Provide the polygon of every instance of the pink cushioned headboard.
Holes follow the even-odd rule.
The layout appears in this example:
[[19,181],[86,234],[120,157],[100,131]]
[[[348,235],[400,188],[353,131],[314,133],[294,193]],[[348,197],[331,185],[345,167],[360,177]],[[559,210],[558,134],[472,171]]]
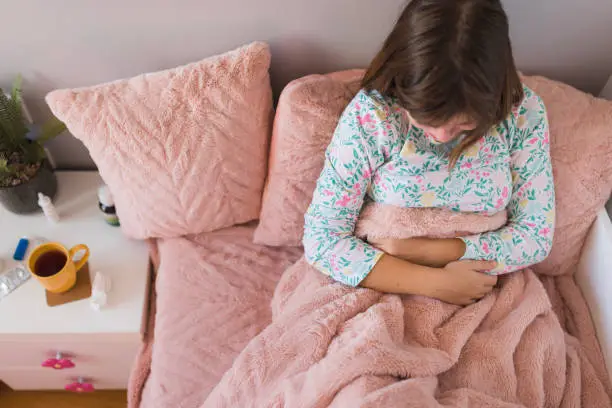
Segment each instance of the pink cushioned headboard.
[[324,75],[312,75],[290,82],[282,92],[278,104],[273,129],[266,184],[260,217],[260,223],[255,233],[255,242],[267,245],[282,246],[300,246],[303,227],[303,216],[310,202],[315,185],[323,164],[323,152],[327,146],[340,114],[359,89],[363,70],[350,70]]

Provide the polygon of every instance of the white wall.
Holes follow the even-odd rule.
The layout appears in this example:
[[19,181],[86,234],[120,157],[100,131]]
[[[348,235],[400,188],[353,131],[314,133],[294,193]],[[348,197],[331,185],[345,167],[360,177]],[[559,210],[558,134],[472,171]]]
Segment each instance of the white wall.
[[[16,73],[21,72],[25,80],[25,96],[35,119],[42,120],[50,114],[42,98],[53,88],[83,86],[183,64],[230,49],[256,39],[270,42],[273,53],[272,84],[277,92],[291,79],[310,73],[365,66],[384,38],[404,4],[404,0],[163,0],[98,1],[88,0],[3,0],[3,40],[0,44],[0,84],[8,86]],[[512,36],[519,68],[528,73],[541,73],[596,93],[612,71],[612,0],[505,0],[505,4],[511,21]],[[86,151],[78,141],[65,134],[52,142],[50,148],[58,164],[63,167],[86,167],[92,165]]]
[[598,96],[609,100],[612,100],[612,74]]

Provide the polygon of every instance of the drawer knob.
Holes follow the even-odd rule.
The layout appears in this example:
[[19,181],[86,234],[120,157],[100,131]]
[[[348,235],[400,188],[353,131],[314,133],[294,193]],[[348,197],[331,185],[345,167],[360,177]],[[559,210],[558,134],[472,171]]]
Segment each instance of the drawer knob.
[[77,393],[84,393],[96,391],[92,383],[88,382],[87,382],[81,377],[79,377],[77,381],[66,385],[64,390]]
[[71,359],[63,357],[61,352],[58,352],[55,358],[50,358],[44,361],[41,365],[44,367],[52,368],[58,370],[70,368],[76,367],[75,366]]

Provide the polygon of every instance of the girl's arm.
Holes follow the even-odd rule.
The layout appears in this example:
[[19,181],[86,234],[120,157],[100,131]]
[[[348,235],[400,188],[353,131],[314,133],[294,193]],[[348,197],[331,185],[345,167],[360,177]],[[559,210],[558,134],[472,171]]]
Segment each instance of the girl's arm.
[[305,216],[304,245],[306,260],[322,272],[347,285],[356,286],[367,276],[383,255],[382,251],[361,240],[354,236],[355,225],[374,171],[384,162],[380,140],[386,140],[378,137],[383,130],[375,113],[375,107],[364,92],[360,92],[348,106],[342,115],[326,152],[325,163],[314,192],[312,201]]
[[457,238],[441,239],[419,238],[410,238],[408,239],[386,239],[368,240],[372,245],[388,254],[395,256],[410,262],[429,267],[443,267],[452,262],[460,259],[465,255],[466,245],[462,240]]
[[380,260],[362,282],[361,286],[388,293],[413,294],[427,296],[458,305],[468,305],[480,299],[492,290],[497,281],[497,277],[483,274],[495,266],[495,261],[465,261],[451,262],[443,268],[432,268],[411,263],[389,255],[383,255]]
[[498,266],[490,273],[499,274],[515,271],[543,261],[550,253],[553,238],[555,214],[555,197],[549,143],[549,129],[544,105],[538,96],[530,92],[520,107],[516,125],[510,131],[509,137],[511,158],[511,168],[513,184],[512,192],[508,207],[508,224],[497,231],[460,238],[466,243],[466,251],[461,259],[477,259],[498,260]]

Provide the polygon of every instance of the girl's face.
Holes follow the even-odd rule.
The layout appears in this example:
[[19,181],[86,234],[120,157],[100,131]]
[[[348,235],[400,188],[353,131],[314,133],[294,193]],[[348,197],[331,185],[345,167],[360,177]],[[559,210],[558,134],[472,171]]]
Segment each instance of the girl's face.
[[411,123],[416,127],[422,130],[426,136],[439,143],[445,143],[449,142],[465,132],[473,130],[476,128],[476,124],[464,115],[458,115],[454,117],[445,124],[438,127],[433,127],[422,124],[419,123],[408,114]]

